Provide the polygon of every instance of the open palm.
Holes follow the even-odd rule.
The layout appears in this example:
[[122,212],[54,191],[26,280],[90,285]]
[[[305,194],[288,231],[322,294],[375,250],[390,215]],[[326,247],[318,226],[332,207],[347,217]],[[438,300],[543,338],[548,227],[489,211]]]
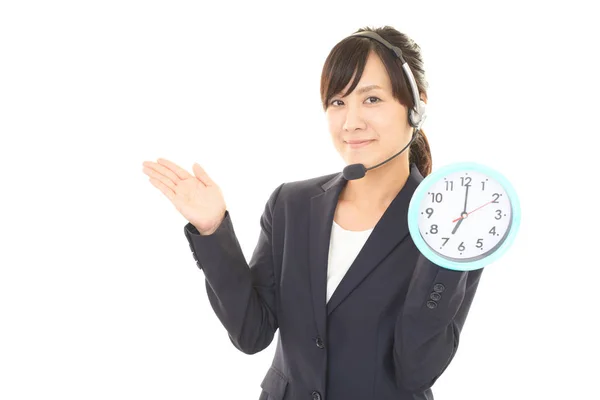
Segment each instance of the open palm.
[[143,162],[143,172],[150,177],[150,182],[162,192],[182,215],[203,234],[210,234],[219,226],[223,219],[226,209],[226,205],[220,188],[208,175],[199,164],[194,164],[193,168],[194,176],[168,159],[159,158],[156,163],[148,161]]

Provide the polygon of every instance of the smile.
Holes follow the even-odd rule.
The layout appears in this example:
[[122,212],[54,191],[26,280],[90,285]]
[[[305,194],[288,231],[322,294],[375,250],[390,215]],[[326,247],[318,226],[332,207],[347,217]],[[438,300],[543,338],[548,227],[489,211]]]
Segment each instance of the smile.
[[374,140],[366,140],[368,141],[354,142],[351,143],[347,142],[346,143],[349,147],[353,149],[360,148],[364,147],[371,143]]

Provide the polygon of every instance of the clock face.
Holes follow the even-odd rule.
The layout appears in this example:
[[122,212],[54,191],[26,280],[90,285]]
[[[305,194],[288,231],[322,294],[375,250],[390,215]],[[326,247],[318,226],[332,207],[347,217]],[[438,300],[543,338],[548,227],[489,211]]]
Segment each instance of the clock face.
[[418,206],[418,228],[421,237],[432,252],[448,260],[458,262],[472,262],[487,257],[500,247],[510,231],[513,210],[509,196],[503,186],[491,176],[476,170],[459,170],[439,177],[424,189],[422,200]]

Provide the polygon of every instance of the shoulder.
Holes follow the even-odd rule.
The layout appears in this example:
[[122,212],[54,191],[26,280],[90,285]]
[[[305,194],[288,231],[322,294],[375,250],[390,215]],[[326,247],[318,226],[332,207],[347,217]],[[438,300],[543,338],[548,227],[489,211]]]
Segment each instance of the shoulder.
[[287,181],[281,184],[274,190],[273,194],[276,199],[277,204],[287,204],[291,201],[302,201],[307,200],[314,196],[324,192],[329,184],[341,178],[341,172],[336,172],[307,179],[291,181]]

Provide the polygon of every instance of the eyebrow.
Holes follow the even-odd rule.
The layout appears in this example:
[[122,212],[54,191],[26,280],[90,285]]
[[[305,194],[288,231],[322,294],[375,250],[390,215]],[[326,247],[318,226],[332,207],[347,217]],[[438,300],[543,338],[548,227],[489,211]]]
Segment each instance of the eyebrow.
[[376,85],[370,85],[361,88],[357,90],[357,94],[361,94],[365,93],[374,89],[382,89],[380,86]]
[[[360,95],[361,94],[368,92],[375,89],[383,89],[383,88],[375,84],[371,85],[365,86],[356,90],[356,93]],[[341,95],[341,94],[342,93],[338,94]]]

